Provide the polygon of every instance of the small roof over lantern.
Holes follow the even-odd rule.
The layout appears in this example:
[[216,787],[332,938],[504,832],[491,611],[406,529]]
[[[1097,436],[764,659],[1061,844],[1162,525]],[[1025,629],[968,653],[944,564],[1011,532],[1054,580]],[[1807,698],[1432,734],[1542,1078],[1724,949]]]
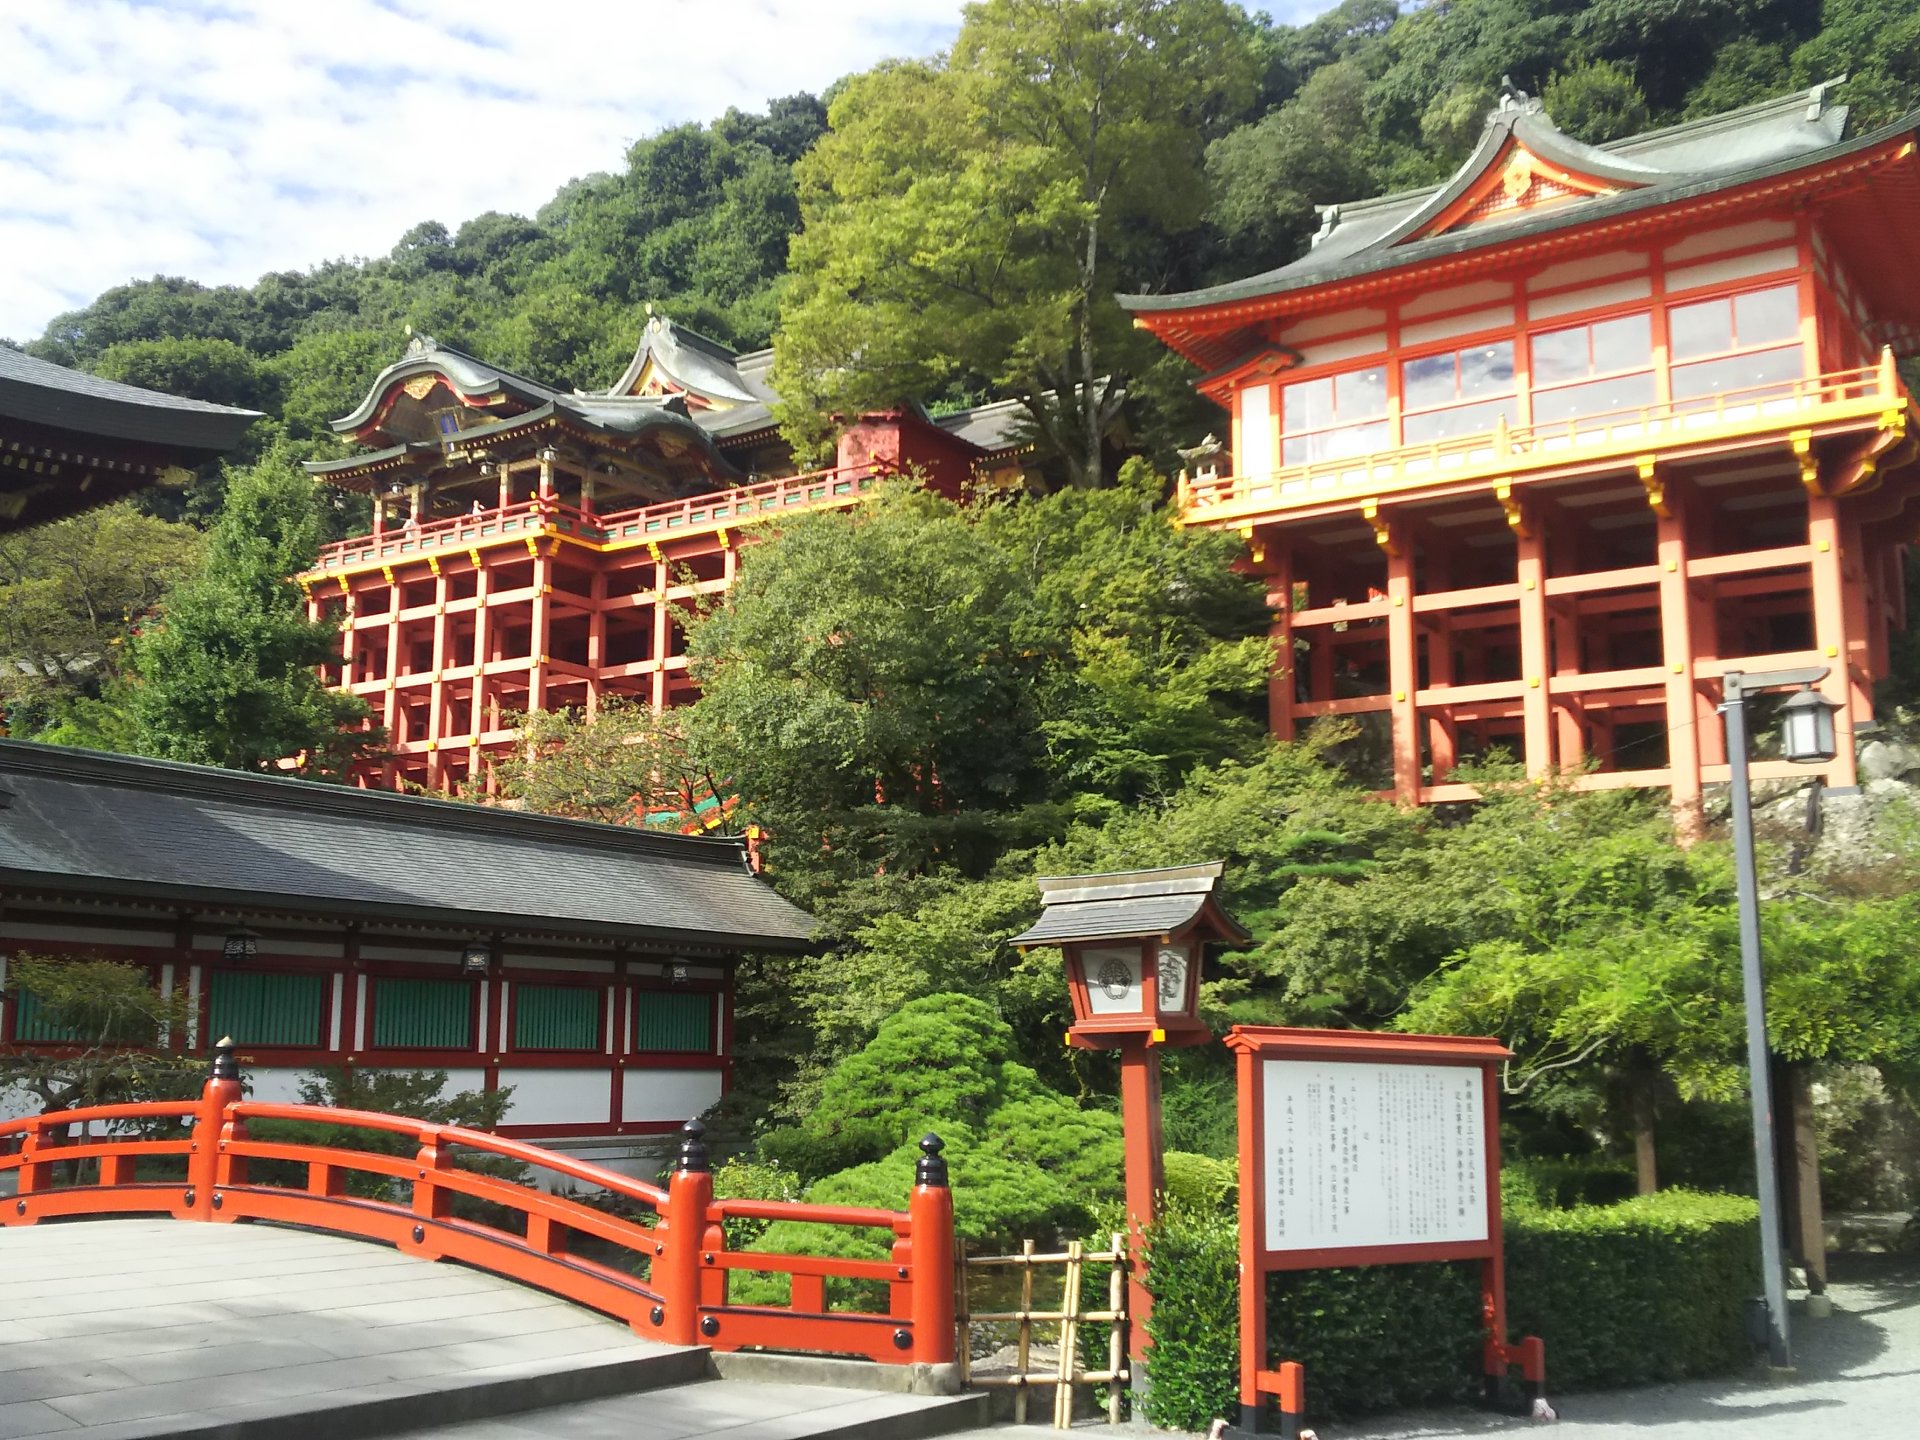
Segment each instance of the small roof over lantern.
[[1210,943],[1245,944],[1250,935],[1220,906],[1217,892],[1224,861],[1139,871],[1038,878],[1044,908],[1037,922],[1011,942],[1024,949],[1040,945],[1058,946],[1066,952],[1075,1018],[1068,1040],[1080,1048],[1106,1048],[1125,1043],[1198,1044],[1211,1037],[1196,1011],[1205,947]]

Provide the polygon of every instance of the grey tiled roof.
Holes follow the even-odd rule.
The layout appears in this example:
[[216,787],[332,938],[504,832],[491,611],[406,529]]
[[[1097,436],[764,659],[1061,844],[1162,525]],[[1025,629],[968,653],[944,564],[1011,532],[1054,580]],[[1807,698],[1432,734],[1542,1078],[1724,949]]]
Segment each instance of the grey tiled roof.
[[[1253,299],[1396,267],[1711,192],[1791,170],[1913,127],[1913,117],[1842,147],[1847,108],[1827,103],[1835,80],[1778,99],[1599,146],[1584,145],[1559,131],[1534,99],[1509,100],[1492,114],[1473,154],[1444,185],[1325,208],[1323,229],[1307,254],[1274,269],[1240,280],[1185,293],[1117,296],[1124,310],[1148,313]],[[1519,214],[1514,218],[1415,239],[1423,225],[1446,210],[1503,153],[1510,139],[1568,168],[1622,183],[1622,191]]]
[[[1025,946],[1162,934],[1186,926],[1216,899],[1216,889],[1224,868],[1222,861],[1131,872],[1038,878],[1044,910],[1036,923],[1009,943]],[[1248,937],[1230,917],[1215,909],[1222,930],[1228,937],[1243,940]]]
[[209,403],[103,379],[0,346],[0,416],[81,434],[216,454],[235,448],[259,412]]
[[95,893],[168,902],[565,935],[592,935],[657,944],[791,951],[807,949],[812,920],[747,871],[739,842],[663,834],[274,777],[0,740],[0,887]]

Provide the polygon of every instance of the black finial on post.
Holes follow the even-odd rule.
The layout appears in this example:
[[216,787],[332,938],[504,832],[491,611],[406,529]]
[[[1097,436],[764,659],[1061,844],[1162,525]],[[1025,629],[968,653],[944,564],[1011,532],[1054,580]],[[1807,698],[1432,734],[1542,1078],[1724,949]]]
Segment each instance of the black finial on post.
[[677,1168],[682,1171],[693,1172],[705,1172],[711,1169],[709,1154],[704,1141],[705,1128],[697,1118],[690,1119],[683,1125],[681,1149]]
[[945,1188],[949,1185],[949,1175],[947,1163],[941,1153],[945,1148],[944,1143],[936,1134],[928,1133],[918,1142],[921,1156],[916,1169],[916,1185]]
[[231,1037],[222,1037],[216,1044],[214,1048],[211,1072],[211,1079],[218,1081],[238,1081],[240,1077],[234,1042]]

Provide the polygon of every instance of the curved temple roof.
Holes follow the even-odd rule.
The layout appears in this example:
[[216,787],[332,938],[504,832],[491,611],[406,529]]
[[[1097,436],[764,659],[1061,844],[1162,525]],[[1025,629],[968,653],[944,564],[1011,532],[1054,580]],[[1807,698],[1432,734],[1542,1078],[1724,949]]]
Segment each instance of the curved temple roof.
[[[1827,102],[1842,77],[1775,100],[1602,145],[1586,145],[1559,131],[1537,100],[1510,90],[1491,114],[1475,151],[1444,185],[1322,208],[1323,226],[1306,255],[1271,270],[1237,281],[1184,293],[1117,296],[1122,308],[1142,317],[1255,299],[1412,264],[1430,257],[1496,244],[1533,231],[1581,224],[1613,213],[1737,184],[1800,166],[1824,150],[1838,153],[1848,110]],[[1462,229],[1447,223],[1450,211],[1485,183],[1515,148],[1595,185],[1592,193],[1533,209],[1516,207],[1509,213]],[[1898,131],[1898,126],[1852,143],[1863,147]]]

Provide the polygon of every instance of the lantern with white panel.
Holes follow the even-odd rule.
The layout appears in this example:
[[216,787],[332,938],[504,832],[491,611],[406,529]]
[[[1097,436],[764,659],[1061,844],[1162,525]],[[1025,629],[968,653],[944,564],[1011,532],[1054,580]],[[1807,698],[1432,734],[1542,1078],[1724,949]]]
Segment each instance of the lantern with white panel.
[[1126,1163],[1126,1191],[1131,1261],[1129,1287],[1131,1384],[1143,1388],[1147,1321],[1150,1310],[1141,1245],[1164,1184],[1159,1055],[1163,1047],[1201,1045],[1213,1037],[1197,1011],[1208,946],[1245,943],[1249,936],[1221,907],[1216,894],[1224,865],[1215,862],[1143,871],[1039,878],[1043,912],[1034,925],[1012,942],[1024,949],[1058,946],[1065,956],[1075,1021],[1066,1038],[1074,1048],[1119,1050]]

